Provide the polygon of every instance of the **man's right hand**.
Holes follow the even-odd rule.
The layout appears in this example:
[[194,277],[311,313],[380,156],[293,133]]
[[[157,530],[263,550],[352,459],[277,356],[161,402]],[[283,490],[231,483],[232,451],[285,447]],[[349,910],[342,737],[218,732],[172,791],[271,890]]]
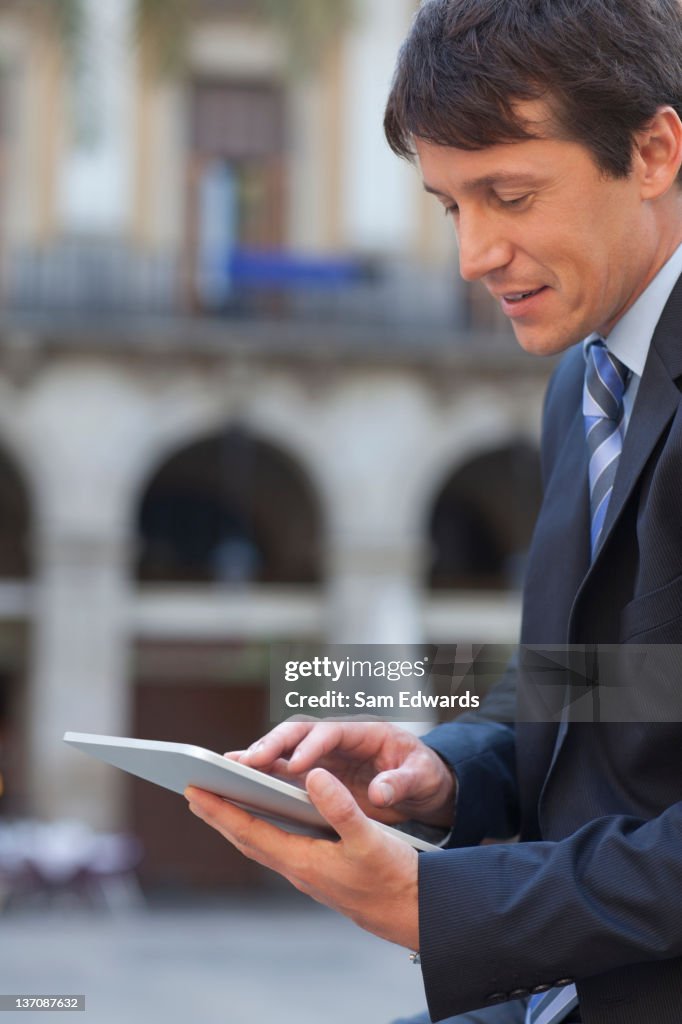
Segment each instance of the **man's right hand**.
[[313,767],[322,767],[333,773],[351,792],[364,812],[370,817],[388,824],[411,820],[447,828],[452,825],[456,782],[453,773],[438,755],[411,733],[388,722],[351,722],[304,720],[298,717],[278,725],[246,751],[227,753],[228,757],[260,770],[302,780]]

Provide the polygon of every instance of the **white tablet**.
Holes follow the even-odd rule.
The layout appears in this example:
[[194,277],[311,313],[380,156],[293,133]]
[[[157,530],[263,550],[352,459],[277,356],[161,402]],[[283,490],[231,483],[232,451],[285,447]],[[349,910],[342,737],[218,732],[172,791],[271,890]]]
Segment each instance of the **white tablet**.
[[[66,743],[107,763],[181,794],[190,785],[212,792],[289,832],[329,839],[337,838],[336,834],[313,806],[306,792],[294,785],[200,747],[187,744],[72,732],[66,732],[63,738]],[[434,850],[438,847],[392,827],[377,823],[383,830],[422,851]]]

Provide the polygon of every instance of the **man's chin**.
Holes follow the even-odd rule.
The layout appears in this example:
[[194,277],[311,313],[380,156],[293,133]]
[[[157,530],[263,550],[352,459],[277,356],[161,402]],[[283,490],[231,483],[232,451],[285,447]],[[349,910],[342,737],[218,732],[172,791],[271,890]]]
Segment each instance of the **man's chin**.
[[539,356],[553,356],[561,353],[579,342],[582,338],[574,338],[565,334],[559,334],[536,328],[525,326],[519,323],[512,323],[515,336],[521,348],[529,354]]

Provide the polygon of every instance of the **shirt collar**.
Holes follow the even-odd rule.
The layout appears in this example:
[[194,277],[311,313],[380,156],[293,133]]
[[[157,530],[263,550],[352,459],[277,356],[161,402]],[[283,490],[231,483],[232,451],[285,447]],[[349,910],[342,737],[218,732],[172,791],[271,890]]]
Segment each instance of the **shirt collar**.
[[[643,372],[654,331],[674,286],[677,280],[682,274],[682,243],[665,264],[632,306],[617,322],[605,340],[608,350],[622,362],[636,376],[641,377]],[[598,332],[594,332],[583,342],[585,354],[590,343],[601,337]]]

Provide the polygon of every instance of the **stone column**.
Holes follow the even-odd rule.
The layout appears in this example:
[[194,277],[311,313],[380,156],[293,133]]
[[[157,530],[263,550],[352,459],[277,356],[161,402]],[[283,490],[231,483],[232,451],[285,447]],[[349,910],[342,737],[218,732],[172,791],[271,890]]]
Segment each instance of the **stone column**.
[[332,539],[329,560],[328,636],[331,643],[385,643],[411,645],[422,641],[421,606],[422,575],[425,552],[423,544],[415,538],[374,536],[368,534],[360,536],[338,536]]
[[[408,660],[418,657],[417,646],[423,642],[422,609],[423,572],[426,554],[425,543],[413,538],[364,535],[360,537],[336,537],[331,546],[328,612],[328,639],[331,644],[382,644],[401,645],[400,655],[393,649],[392,655]],[[427,731],[433,723],[433,716],[425,712],[416,722],[400,722],[402,726],[417,734]],[[401,689],[410,689],[416,686],[415,680],[404,682]]]
[[37,540],[31,675],[27,703],[27,755],[29,812],[42,818],[77,817],[98,828],[112,828],[121,825],[123,774],[89,759],[61,741],[66,730],[129,735],[128,642],[126,612],[129,595],[127,541],[113,533],[106,534],[101,526],[92,532],[47,526]]

